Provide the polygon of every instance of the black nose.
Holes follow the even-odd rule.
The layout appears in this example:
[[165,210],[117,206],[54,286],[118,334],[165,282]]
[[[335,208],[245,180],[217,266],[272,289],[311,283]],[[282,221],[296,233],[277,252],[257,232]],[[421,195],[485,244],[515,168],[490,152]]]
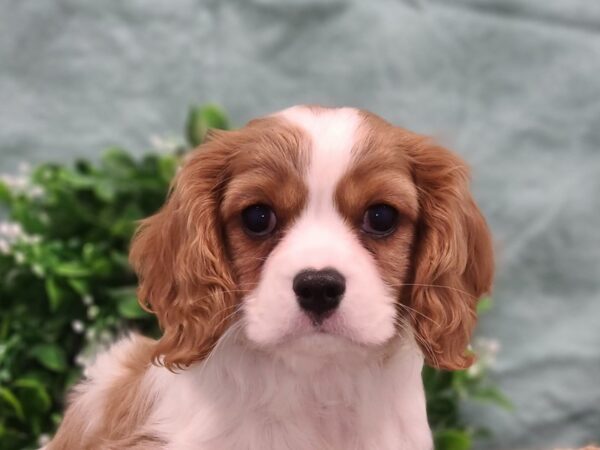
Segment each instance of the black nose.
[[335,269],[328,268],[321,270],[305,270],[299,273],[294,277],[293,284],[293,289],[296,294],[300,307],[306,311],[312,314],[317,318],[321,318],[333,310],[338,306],[345,291],[345,278]]

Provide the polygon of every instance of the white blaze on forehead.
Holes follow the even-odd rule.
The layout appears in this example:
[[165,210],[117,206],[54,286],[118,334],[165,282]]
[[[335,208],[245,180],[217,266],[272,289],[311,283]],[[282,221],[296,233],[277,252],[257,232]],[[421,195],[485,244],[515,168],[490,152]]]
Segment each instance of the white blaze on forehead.
[[352,108],[342,108],[332,109],[297,106],[285,110],[277,114],[304,131],[311,141],[309,169],[307,175],[307,184],[309,192],[309,198],[307,212],[322,213],[326,210],[333,211],[332,204],[337,183],[349,167],[351,160],[351,152],[356,141],[356,135],[362,119],[358,111]]

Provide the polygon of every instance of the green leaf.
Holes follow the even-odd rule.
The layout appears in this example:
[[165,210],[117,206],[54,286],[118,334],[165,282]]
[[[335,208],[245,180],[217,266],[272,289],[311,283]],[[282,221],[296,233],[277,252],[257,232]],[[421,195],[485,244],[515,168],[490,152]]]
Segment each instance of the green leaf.
[[194,148],[204,142],[209,129],[221,129],[225,130],[229,128],[228,120],[222,109],[214,105],[207,105],[203,107],[197,107],[191,108],[188,117],[186,127],[186,136],[189,144]]
[[104,179],[97,182],[94,186],[94,191],[99,198],[105,202],[110,203],[114,201],[117,194],[117,190],[114,182],[108,179]]
[[61,168],[58,173],[61,180],[64,184],[61,189],[66,189],[70,187],[77,189],[86,189],[93,188],[96,183],[96,181],[94,177],[87,175],[76,173],[71,170],[65,168]]
[[173,177],[174,177],[179,160],[177,158],[170,156],[159,159],[158,165],[158,170],[161,177],[165,182],[170,182]]
[[437,450],[469,450],[472,444],[470,435],[465,431],[449,429],[447,430],[443,430],[437,433],[434,438],[435,443],[434,448]]
[[479,388],[474,391],[471,396],[472,399],[482,402],[486,402],[495,404],[505,409],[506,410],[511,411],[514,407],[511,401],[505,396],[496,388],[492,386],[487,386],[489,387]]
[[58,264],[54,268],[54,272],[59,275],[67,277],[86,277],[91,274],[89,269],[76,262],[66,262]]
[[112,267],[110,259],[104,258],[99,258],[94,261],[92,265],[91,270],[94,275],[101,277],[110,276]]
[[54,312],[58,309],[63,302],[66,297],[66,294],[63,288],[60,287],[55,278],[51,277],[48,277],[45,282],[46,292],[48,296],[50,306],[50,310]]
[[129,263],[128,257],[126,253],[122,253],[118,251],[111,251],[110,256],[112,263],[118,267],[118,270],[122,270],[125,269],[129,271],[131,270]]
[[50,409],[52,402],[50,397],[45,387],[37,380],[33,378],[21,378],[16,380],[13,384],[14,387],[23,389],[28,391],[31,396],[30,401],[35,405],[36,409],[45,412]]
[[114,175],[125,176],[133,175],[135,168],[135,163],[132,157],[124,150],[117,147],[107,149],[103,153],[101,159],[103,167],[110,173]]
[[140,307],[134,288],[125,288],[121,289],[115,289],[110,292],[111,297],[116,301],[119,314],[123,317],[129,319],[137,319],[145,317],[148,317],[149,314]]
[[480,314],[484,314],[493,308],[493,301],[491,297],[485,297],[481,299],[480,299],[477,305],[477,313]]
[[89,294],[90,290],[89,285],[87,281],[80,278],[70,278],[68,281],[69,284],[79,295],[83,296]]
[[25,417],[22,405],[18,399],[10,390],[6,388],[0,387],[0,399],[4,400],[4,402],[11,406],[15,414],[20,421],[25,421]]
[[9,203],[12,196],[11,193],[10,189],[2,182],[0,182],[0,202],[5,203]]
[[43,344],[35,346],[31,349],[30,354],[33,357],[41,364],[45,367],[56,372],[64,372],[67,368],[66,357],[63,349],[54,344]]
[[55,413],[50,416],[51,421],[54,425],[56,428],[61,422],[63,417],[62,414],[56,413]]

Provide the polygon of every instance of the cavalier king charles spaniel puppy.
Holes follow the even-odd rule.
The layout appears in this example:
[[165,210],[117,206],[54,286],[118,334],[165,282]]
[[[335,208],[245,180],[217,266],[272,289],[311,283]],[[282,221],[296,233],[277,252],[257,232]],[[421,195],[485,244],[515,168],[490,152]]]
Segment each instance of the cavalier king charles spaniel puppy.
[[237,131],[213,131],[204,144],[187,156],[175,179],[167,202],[158,213],[142,222],[132,244],[131,261],[139,277],[139,302],[158,317],[164,335],[157,341],[135,335],[124,338],[98,356],[72,394],[63,422],[47,449],[230,450],[426,450],[433,448],[421,375],[423,363],[447,370],[467,368],[474,360],[467,347],[476,319],[476,301],[492,287],[493,253],[488,227],[469,192],[469,171],[462,159],[429,139],[392,125],[372,113],[357,109],[299,106],[253,121]]

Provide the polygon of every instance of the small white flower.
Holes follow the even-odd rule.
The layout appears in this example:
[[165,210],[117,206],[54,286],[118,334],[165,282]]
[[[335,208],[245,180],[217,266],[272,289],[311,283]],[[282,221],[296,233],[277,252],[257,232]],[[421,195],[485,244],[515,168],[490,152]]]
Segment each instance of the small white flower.
[[4,221],[0,223],[0,235],[10,242],[13,242],[19,239],[23,236],[23,231],[21,225],[13,222]]
[[22,242],[29,245],[38,243],[41,241],[41,237],[36,235],[28,235],[19,223],[7,221],[2,221],[0,224],[0,241],[7,244],[1,246],[0,252],[4,252],[6,249],[6,245],[11,246],[18,242]]
[[38,185],[34,185],[30,187],[30,188],[27,192],[28,197],[32,199],[37,199],[43,197],[43,196],[45,192],[43,188]]
[[9,230],[10,235],[15,241],[20,240],[20,241],[24,240],[27,236],[23,230],[21,225],[17,223],[12,223]]
[[0,254],[4,254],[6,255],[10,253],[10,245],[7,240],[3,239],[0,239]]
[[99,307],[95,305],[91,305],[87,310],[87,315],[89,319],[95,319],[98,315],[100,311]]
[[165,152],[173,152],[182,145],[177,139],[173,138],[166,138],[156,135],[152,135],[149,139],[151,145],[154,149]]
[[88,367],[91,362],[91,359],[87,357],[82,354],[80,354],[76,356],[75,361],[76,364],[81,367],[84,368]]
[[30,173],[31,169],[28,163],[20,163],[18,169],[19,175],[4,174],[0,176],[0,181],[7,186],[10,191],[18,195],[24,195],[31,198],[37,198],[42,196],[44,192],[43,188],[32,183],[30,177]]
[[501,347],[499,340],[495,339],[490,339],[488,343],[488,348],[491,353],[496,354],[500,351]]
[[41,278],[43,278],[45,274],[45,270],[44,269],[41,265],[37,264],[33,264],[32,266],[32,270],[34,274]]
[[23,264],[25,261],[25,256],[23,253],[19,252],[15,252],[14,257],[17,264]]
[[481,364],[478,362],[476,362],[468,368],[466,372],[470,377],[475,378],[481,374],[482,370]]
[[21,176],[16,176],[8,174],[0,176],[0,180],[12,191],[19,193],[23,191],[26,187],[28,183],[27,177]]
[[113,340],[113,336],[112,335],[109,331],[105,330],[101,332],[99,337],[99,341],[103,343],[109,343]]
[[85,306],[91,306],[94,302],[94,300],[92,296],[88,294],[89,295],[85,295],[82,297],[82,301]]
[[84,332],[85,328],[85,327],[84,323],[80,320],[73,320],[71,324],[72,328],[76,333],[80,334]]
[[34,245],[40,243],[41,241],[41,237],[37,235],[24,235],[22,239],[23,242],[30,245]]
[[50,436],[51,435],[43,433],[45,434],[41,434],[38,438],[38,442],[37,440],[38,445],[42,447],[46,445],[50,442]]
[[478,356],[478,360],[482,368],[490,368],[495,366],[496,362],[496,358],[498,353],[500,349],[500,342],[496,339],[487,338],[481,337],[476,340],[474,344],[475,351]]
[[484,338],[480,338],[476,340],[475,346],[478,351],[487,355],[496,355],[500,349],[500,342],[496,339]]
[[85,333],[86,339],[89,341],[94,341],[96,337],[97,334],[96,329],[92,328],[88,328]]

